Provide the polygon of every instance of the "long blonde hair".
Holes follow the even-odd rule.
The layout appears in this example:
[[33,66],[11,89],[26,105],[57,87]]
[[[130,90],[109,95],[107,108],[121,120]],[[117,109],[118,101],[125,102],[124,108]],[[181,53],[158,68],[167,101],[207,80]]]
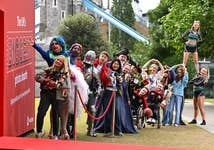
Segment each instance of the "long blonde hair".
[[205,82],[207,83],[210,77],[209,68],[205,67],[201,67],[200,71],[203,69],[207,70],[206,71],[206,75],[205,76],[201,75],[206,79]]
[[[54,70],[60,69],[61,72],[66,73],[67,73],[68,76],[69,74],[69,65],[68,61],[64,55],[61,55],[57,56],[53,64],[50,68]],[[63,63],[63,64],[61,68],[56,68],[55,63],[57,59],[60,59]]]
[[199,29],[198,27],[197,32],[201,33],[200,32],[200,21],[198,20],[194,20],[193,24],[192,25],[191,30],[194,31],[194,24],[197,23],[199,24]]

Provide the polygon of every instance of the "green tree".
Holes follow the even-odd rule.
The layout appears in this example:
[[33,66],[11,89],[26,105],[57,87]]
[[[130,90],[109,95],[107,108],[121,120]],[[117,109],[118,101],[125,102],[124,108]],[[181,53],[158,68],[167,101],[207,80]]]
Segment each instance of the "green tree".
[[108,44],[103,40],[101,35],[99,31],[98,25],[94,17],[85,13],[80,13],[73,16],[69,16],[65,18],[63,22],[59,25],[58,30],[59,35],[63,36],[65,39],[67,43],[68,48],[70,48],[73,43],[77,42],[83,45],[83,53],[84,53],[89,50],[93,50],[97,53],[101,52],[103,50],[108,50]]
[[134,60],[137,64],[141,65],[145,63],[150,59],[151,59],[151,46],[144,42],[137,42],[134,44],[134,48],[130,55],[133,61]]
[[157,8],[148,12],[149,20],[151,25],[150,28],[151,41],[150,50],[151,48],[150,57],[152,58],[159,59],[163,64],[172,65],[173,65],[179,62],[179,60],[177,56],[175,56],[175,52],[176,50],[174,48],[167,45],[165,44],[167,43],[162,43],[160,42],[164,39],[163,32],[164,32],[162,26],[161,28],[162,23],[158,20],[163,17],[169,13],[168,9],[171,5],[171,3],[167,2],[167,3],[163,0],[162,0]]
[[183,2],[185,1],[167,0],[163,0],[167,3],[171,2],[171,4],[168,9],[169,13],[160,18],[159,20],[161,24],[160,28],[162,29],[163,37],[160,43],[169,46],[167,47],[172,47],[177,50],[176,51],[177,55],[182,57],[183,51],[183,43],[181,40],[181,35],[188,29],[190,29],[194,20],[200,20],[201,28],[201,32],[204,38],[204,42],[199,46],[199,58],[210,57],[213,58],[214,56],[214,52],[213,37],[212,39],[214,32],[213,28],[214,16],[214,2],[209,0],[190,0]]
[[[185,32],[188,29],[190,29],[194,20],[200,20],[201,24],[201,32],[204,38],[204,42],[200,45],[199,50],[199,56],[200,58],[207,57],[213,57],[214,55],[214,51],[213,53],[214,45],[210,42],[213,41],[213,32],[214,34],[213,27],[214,16],[213,11],[213,2],[212,2],[208,0],[202,0],[176,1],[174,0],[172,5],[169,8],[169,13],[161,18],[160,20],[161,24],[161,29],[162,27],[164,31],[163,33],[164,37],[162,41],[161,42],[173,47],[178,51],[176,52],[182,55],[183,51],[183,45],[181,39],[181,34]],[[168,3],[169,0],[167,0]]]
[[[151,25],[150,33],[152,38],[151,46],[152,48],[151,57],[158,57],[161,62],[167,64],[171,66],[175,64],[182,63],[183,53],[184,47],[184,43],[181,38],[181,35],[188,29],[190,29],[194,20],[200,20],[201,24],[201,32],[204,38],[204,42],[199,46],[199,59],[208,58],[214,58],[214,51],[213,36],[214,32],[213,28],[214,16],[214,2],[209,0],[190,0],[186,1],[168,0],[161,0],[159,6],[155,9],[150,11],[148,14]],[[192,61],[192,56],[190,58],[187,65],[192,77],[194,71],[193,69],[193,73],[191,70],[193,62]]]
[[[133,9],[131,4],[132,2],[132,0],[113,0],[112,14],[114,16],[125,23],[126,24],[131,27],[134,28],[134,24],[135,20]],[[113,26],[112,25],[111,34],[111,42],[119,48],[117,49],[123,48],[127,48],[132,51],[134,43],[136,40],[131,37],[126,33],[119,29]]]

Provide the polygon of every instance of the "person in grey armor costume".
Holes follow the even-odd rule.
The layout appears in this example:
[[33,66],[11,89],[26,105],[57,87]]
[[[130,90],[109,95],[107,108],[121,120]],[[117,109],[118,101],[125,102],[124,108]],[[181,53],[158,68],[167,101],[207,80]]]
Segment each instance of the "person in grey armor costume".
[[[86,81],[89,86],[89,93],[88,98],[87,109],[94,117],[96,113],[95,103],[96,105],[96,99],[99,92],[100,90],[101,92],[101,83],[98,70],[94,67],[94,60],[96,56],[95,52],[91,50],[90,50],[85,54],[83,62],[83,71],[84,77]],[[87,120],[88,128],[87,135],[89,136],[96,137],[96,133],[94,131],[94,119],[90,118],[89,114]]]

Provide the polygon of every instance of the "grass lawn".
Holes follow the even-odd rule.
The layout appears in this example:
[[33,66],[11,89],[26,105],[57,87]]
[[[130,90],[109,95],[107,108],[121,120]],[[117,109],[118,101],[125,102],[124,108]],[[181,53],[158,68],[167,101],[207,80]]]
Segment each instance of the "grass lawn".
[[[213,148],[214,134],[209,133],[205,130],[197,126],[193,125],[180,126],[180,127],[169,126],[161,127],[159,130],[155,127],[146,126],[146,128],[140,130],[138,134],[125,134],[124,136],[115,138],[111,138],[103,137],[104,134],[98,134],[98,137],[90,137],[86,136],[86,129],[87,127],[85,122],[86,118],[86,114],[84,113],[81,117],[77,119],[77,140],[82,141],[106,142],[112,143],[131,144],[139,145],[152,146],[158,146],[184,148],[190,148],[196,150],[213,150]],[[49,114],[48,112],[44,125],[44,129],[46,133],[45,139],[47,136],[49,128]],[[27,137],[35,137],[34,133],[27,135]],[[36,110],[38,105],[38,100],[36,100]]]
[[206,102],[214,103],[214,99],[205,99],[205,103]]

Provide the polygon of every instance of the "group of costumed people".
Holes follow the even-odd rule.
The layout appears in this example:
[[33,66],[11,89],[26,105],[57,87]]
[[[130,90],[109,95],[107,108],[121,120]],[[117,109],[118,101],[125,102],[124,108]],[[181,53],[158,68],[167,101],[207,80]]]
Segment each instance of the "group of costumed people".
[[[145,63],[142,67],[132,60],[128,50],[124,49],[114,55],[113,60],[109,60],[111,55],[106,51],[102,51],[97,58],[95,51],[90,50],[85,53],[82,60],[81,58],[83,46],[78,43],[74,43],[68,51],[64,39],[60,36],[53,37],[47,51],[33,41],[26,41],[26,44],[32,45],[41,55],[49,66],[43,71],[36,74],[36,81],[41,84],[40,100],[36,120],[36,137],[41,138],[45,134],[43,130],[44,118],[51,104],[50,119],[50,128],[48,136],[51,139],[69,139],[74,138],[75,122],[75,117],[79,117],[84,107],[88,114],[87,123],[88,126],[87,131],[88,136],[96,137],[98,132],[104,133],[107,135],[111,135],[114,129],[114,135],[122,136],[126,133],[138,133],[133,118],[133,111],[138,107],[143,105],[144,112],[147,124],[154,124],[157,120],[157,116],[152,106],[150,105],[151,101],[150,97],[152,93],[156,95],[154,99],[158,101],[158,107],[163,108],[163,114],[162,125],[173,125],[177,126],[185,124],[181,118],[184,100],[184,89],[187,85],[189,80],[186,64],[190,52],[193,54],[195,59],[197,55],[197,43],[201,38],[198,31],[197,22],[194,22],[192,29],[186,32],[183,37],[188,36],[184,54],[184,63],[176,65],[171,67],[162,65],[157,59],[152,59]],[[203,122],[200,125],[206,125],[205,112],[203,107],[204,95],[204,89],[209,77],[208,69],[204,67],[199,70],[198,66],[196,61],[196,69],[197,75],[189,82],[193,84],[194,118],[190,123],[197,123],[198,108],[201,112]],[[175,107],[175,119],[172,118]]]

